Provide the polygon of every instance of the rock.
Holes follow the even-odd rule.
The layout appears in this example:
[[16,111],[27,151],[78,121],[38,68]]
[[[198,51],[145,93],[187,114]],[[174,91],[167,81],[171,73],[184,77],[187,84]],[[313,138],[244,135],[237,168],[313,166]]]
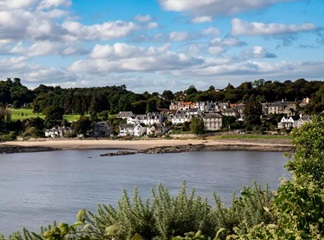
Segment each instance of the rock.
[[130,155],[138,153],[134,151],[118,151],[116,152],[108,153],[104,154],[100,154],[100,156],[115,156]]

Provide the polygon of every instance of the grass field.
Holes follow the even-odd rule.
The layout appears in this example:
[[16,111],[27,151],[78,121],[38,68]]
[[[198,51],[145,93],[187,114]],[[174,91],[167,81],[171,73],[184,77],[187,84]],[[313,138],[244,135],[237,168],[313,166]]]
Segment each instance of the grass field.
[[[20,109],[9,108],[11,115],[12,120],[21,120],[29,118],[34,118],[39,117],[44,119],[45,117],[46,116],[40,113],[38,115],[37,113],[33,113],[33,110],[31,109],[19,108]],[[80,115],[76,115],[74,114],[72,115],[64,115],[63,118],[71,122],[79,119]]]
[[291,137],[289,134],[288,136],[284,135],[268,135],[250,134],[229,134],[227,135],[215,136],[212,138],[225,139],[266,139],[264,140],[271,139],[291,139]]

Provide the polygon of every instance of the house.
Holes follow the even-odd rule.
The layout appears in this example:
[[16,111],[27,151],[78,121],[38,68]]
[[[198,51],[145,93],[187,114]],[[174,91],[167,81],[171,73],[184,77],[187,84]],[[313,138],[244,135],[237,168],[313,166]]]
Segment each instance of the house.
[[68,133],[72,134],[72,129],[68,127],[60,126],[62,127],[54,127],[51,129],[46,129],[45,132],[45,137],[56,138],[61,138],[65,137]]
[[236,108],[234,108],[236,112],[238,112],[240,116],[243,116],[244,114],[245,104],[239,104],[234,107]]
[[216,103],[214,107],[215,112],[221,112],[229,108],[230,108],[230,103],[228,102],[219,102],[221,103]]
[[221,129],[222,125],[222,115],[221,115],[217,113],[209,113],[205,115],[204,114],[202,118],[204,122],[205,128],[206,130],[211,131],[215,131]]
[[285,129],[292,128],[296,128],[297,126],[297,125],[299,118],[298,116],[292,116],[288,117],[282,117],[281,121],[278,124],[278,128],[280,129],[287,128]]
[[172,101],[169,106],[169,110],[178,110],[179,105],[178,102],[176,102]]
[[274,103],[269,103],[268,106],[268,114],[283,114],[285,110],[287,105],[286,102],[272,102]]
[[164,126],[163,125],[159,123],[156,123],[148,127],[147,128],[147,135],[162,135],[168,132],[169,130],[169,128]]
[[191,108],[194,108],[196,104],[193,102],[181,102],[179,106],[178,110],[187,110]]
[[113,133],[113,129],[107,122],[103,121],[95,123],[94,122],[92,136],[95,137],[107,137],[112,135]]
[[163,119],[163,116],[159,113],[148,113],[146,114],[141,114],[132,116],[127,118],[127,124],[132,124],[136,125],[137,124],[141,124],[150,125],[156,123],[162,123]]
[[117,118],[126,119],[135,115],[134,114],[132,111],[121,111],[117,114]]
[[136,125],[135,126],[133,132],[134,134],[132,135],[137,136],[142,136],[146,134],[147,132],[147,127],[143,124],[138,124]]
[[303,116],[301,115],[299,120],[297,122],[297,128],[299,128],[306,123],[312,122],[312,120],[311,116],[307,115],[303,115]]
[[182,124],[185,122],[190,122],[191,118],[187,113],[187,111],[177,111],[175,115],[169,117],[171,118],[167,119],[171,122],[172,122],[173,125]]
[[135,125],[133,124],[123,124],[119,126],[119,132],[118,136],[123,136],[121,137],[128,136],[133,136],[134,134],[134,129]]
[[230,109],[225,109],[222,113],[222,115],[226,116],[230,116],[237,117],[239,116],[239,113],[234,109],[228,108]]
[[198,108],[191,108],[187,111],[190,116],[196,116],[201,114],[201,110]]

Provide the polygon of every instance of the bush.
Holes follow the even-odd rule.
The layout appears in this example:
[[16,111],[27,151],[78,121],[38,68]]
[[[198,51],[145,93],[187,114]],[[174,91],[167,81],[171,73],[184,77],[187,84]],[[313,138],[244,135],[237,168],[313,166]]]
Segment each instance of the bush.
[[12,141],[16,139],[16,133],[13,131],[12,130],[9,134],[1,135],[0,136],[0,141]]

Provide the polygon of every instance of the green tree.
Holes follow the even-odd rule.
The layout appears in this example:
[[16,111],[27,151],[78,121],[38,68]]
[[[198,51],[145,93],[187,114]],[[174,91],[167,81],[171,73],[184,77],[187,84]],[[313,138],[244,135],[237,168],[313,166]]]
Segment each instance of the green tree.
[[78,120],[75,122],[73,122],[72,127],[73,131],[77,134],[84,134],[84,135],[90,130],[92,126],[92,122],[90,118],[89,117],[81,116],[80,116],[79,120]]
[[50,123],[51,124],[55,124],[59,123],[63,120],[64,110],[62,107],[54,106],[48,106],[50,107],[46,107],[43,111],[44,116],[45,114],[45,118],[46,122]]
[[254,95],[251,95],[250,99],[249,100],[246,104],[243,112],[244,114],[244,121],[246,125],[248,128],[252,128],[256,126],[260,126],[261,124],[261,118],[260,118],[262,114],[262,108],[261,104],[257,101]]
[[190,127],[191,132],[197,135],[199,135],[205,133],[205,127],[203,119],[200,117],[195,117],[191,120]]

